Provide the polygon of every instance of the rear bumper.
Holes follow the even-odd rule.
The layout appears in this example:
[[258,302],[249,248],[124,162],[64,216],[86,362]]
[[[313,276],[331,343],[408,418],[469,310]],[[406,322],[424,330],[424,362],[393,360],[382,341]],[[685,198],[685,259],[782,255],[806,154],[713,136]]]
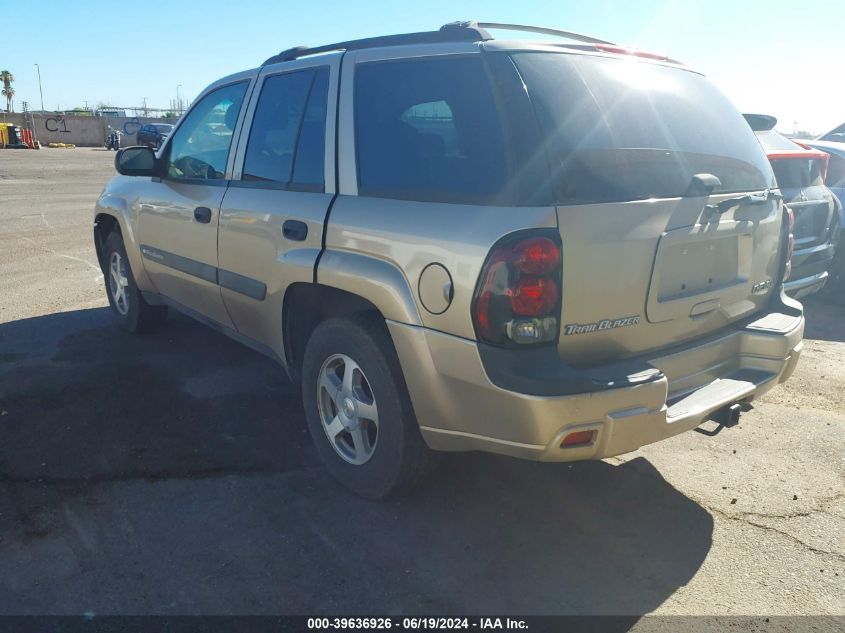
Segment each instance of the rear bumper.
[[810,295],[822,289],[826,282],[829,275],[828,271],[832,265],[834,256],[834,242],[826,242],[826,243],[798,250],[793,254],[790,280],[784,284],[784,290],[790,296],[797,299]]
[[784,283],[784,289],[787,294],[795,299],[799,299],[815,293],[822,289],[827,281],[829,274],[826,270],[822,272],[792,280]]
[[[773,311],[744,326],[643,362],[650,369],[643,378],[618,382],[625,387],[606,385],[598,390],[561,396],[531,395],[498,387],[488,376],[476,343],[423,328],[388,322],[423,436],[432,449],[452,451],[481,450],[541,461],[567,461],[602,458],[625,453],[698,426],[717,410],[740,401],[748,402],[787,379],[794,370],[802,348],[804,320],[799,303],[787,299]],[[595,430],[591,444],[560,449],[561,441],[569,432]]]

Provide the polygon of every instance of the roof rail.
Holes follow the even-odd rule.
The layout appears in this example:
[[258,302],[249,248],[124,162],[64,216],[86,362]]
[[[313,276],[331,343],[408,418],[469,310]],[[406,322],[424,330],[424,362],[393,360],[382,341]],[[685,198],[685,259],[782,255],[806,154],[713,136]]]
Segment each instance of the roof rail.
[[440,29],[455,28],[466,28],[484,32],[488,29],[495,29],[530,32],[555,36],[585,43],[596,44],[614,45],[614,43],[586,35],[563,30],[544,27],[525,25],[502,23],[469,21],[465,22],[456,22],[445,25]]
[[306,56],[342,50],[353,50],[400,45],[422,44],[450,42],[473,42],[489,40],[493,38],[484,30],[473,23],[453,23],[440,28],[440,30],[374,37],[348,41],[314,47],[298,46],[283,51],[266,60],[261,66],[292,60]]
[[266,60],[262,66],[296,59],[306,56],[342,50],[353,50],[401,45],[453,42],[472,42],[493,40],[487,29],[497,29],[528,32],[550,35],[588,44],[614,45],[614,43],[579,33],[544,27],[503,23],[468,21],[458,21],[445,24],[436,31],[429,31],[374,37],[341,42],[314,47],[300,46],[287,49]]

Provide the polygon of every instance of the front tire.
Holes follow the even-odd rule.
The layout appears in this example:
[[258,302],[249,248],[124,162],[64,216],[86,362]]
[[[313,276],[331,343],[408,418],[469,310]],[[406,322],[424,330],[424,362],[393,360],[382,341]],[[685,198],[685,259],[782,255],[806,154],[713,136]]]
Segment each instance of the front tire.
[[333,476],[346,487],[367,499],[380,499],[409,491],[429,473],[434,464],[434,455],[422,438],[410,401],[396,354],[382,318],[378,316],[357,315],[352,317],[327,320],[318,326],[307,343],[302,368],[302,393],[308,427],[317,452]]
[[104,274],[106,291],[112,311],[124,329],[131,333],[151,330],[163,323],[167,315],[167,307],[151,305],[146,302],[138,288],[130,267],[122,237],[119,232],[111,232],[104,244]]

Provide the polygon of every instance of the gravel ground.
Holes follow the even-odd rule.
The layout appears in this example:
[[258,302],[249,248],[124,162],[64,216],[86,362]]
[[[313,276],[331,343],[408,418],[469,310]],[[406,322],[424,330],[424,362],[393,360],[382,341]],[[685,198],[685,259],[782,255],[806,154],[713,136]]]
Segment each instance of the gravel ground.
[[369,503],[348,495],[325,474],[310,447],[296,390],[270,361],[178,315],[156,335],[132,337],[117,329],[110,318],[91,239],[91,210],[96,195],[113,172],[113,153],[94,149],[43,151],[0,151],[0,614],[480,613],[561,614],[641,614],[810,615],[845,614],[845,308],[809,301],[806,349],[793,380],[769,393],[737,426],[712,437],[690,432],[620,458],[577,464],[536,464],[487,455],[451,455],[416,496],[386,503]]

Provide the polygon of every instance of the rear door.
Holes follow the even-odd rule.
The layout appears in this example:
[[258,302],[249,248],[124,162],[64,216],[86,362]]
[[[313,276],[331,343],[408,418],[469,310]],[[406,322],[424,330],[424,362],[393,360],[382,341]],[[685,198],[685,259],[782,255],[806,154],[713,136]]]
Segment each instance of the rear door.
[[[560,355],[576,364],[595,363],[665,347],[713,332],[762,308],[771,293],[777,291],[781,204],[776,196],[766,197],[766,190],[775,186],[766,156],[744,119],[703,77],[688,70],[634,59],[525,51],[512,56],[524,80],[539,120],[551,166],[563,251],[563,280]],[[764,203],[725,205],[719,213],[704,207],[750,193],[763,194]],[[695,174],[710,174],[720,180],[711,197],[693,184]]]
[[335,190],[334,173],[334,128],[337,79],[341,54],[332,54],[313,59],[292,61],[263,68],[247,112],[248,125],[240,136],[234,176],[223,201],[219,237],[219,280],[225,305],[238,331],[281,355],[283,351],[281,319],[284,294],[293,282],[313,282],[315,265],[322,246],[323,224]]

